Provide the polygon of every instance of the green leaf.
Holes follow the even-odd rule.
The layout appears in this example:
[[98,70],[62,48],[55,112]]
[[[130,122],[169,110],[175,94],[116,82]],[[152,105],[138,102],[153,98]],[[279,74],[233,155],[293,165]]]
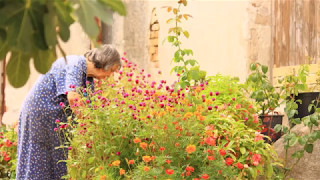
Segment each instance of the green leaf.
[[91,164],[95,159],[95,157],[92,157],[88,158],[88,163]]
[[295,152],[291,155],[293,158],[300,158],[304,156],[304,151],[303,150],[300,150]]
[[277,124],[274,128],[275,132],[280,132],[282,128],[282,125],[281,124]]
[[33,41],[32,40],[32,35],[33,31],[32,26],[29,15],[28,14],[28,9],[25,9],[25,10],[13,17],[12,20],[13,21],[8,27],[8,31],[7,29],[8,35],[8,43],[9,47],[13,47],[22,51],[26,53],[31,51]]
[[56,21],[55,14],[52,12],[48,12],[50,13],[45,14],[43,18],[44,23],[45,22],[44,26],[45,36],[46,42],[48,46],[55,46],[57,42],[56,37]]
[[271,178],[273,173],[273,167],[271,163],[267,163],[266,167],[267,169],[267,173],[266,174],[268,178]]
[[313,144],[306,144],[304,148],[306,152],[311,153],[312,153],[313,149]]
[[173,42],[175,38],[174,36],[168,36],[168,42]]
[[28,79],[30,74],[29,63],[30,57],[20,52],[12,52],[10,59],[6,67],[7,69],[7,75],[9,82],[13,87],[17,88],[21,87],[26,83]]
[[268,67],[263,65],[261,67],[263,73],[266,74],[268,71]]
[[8,42],[6,41],[2,43],[1,42],[0,51],[0,60],[3,60],[8,52],[9,50]]
[[307,142],[305,138],[304,137],[300,137],[298,141],[300,145],[305,145]]
[[245,154],[246,152],[246,148],[245,147],[241,147],[240,150],[241,154]]
[[90,38],[92,39],[96,38],[99,32],[99,30],[95,20],[95,16],[101,19],[101,21],[106,22],[104,23],[111,24],[112,22],[112,13],[106,9],[104,5],[100,3],[99,3],[95,0],[88,1],[86,0],[77,0],[80,6],[75,12],[81,25]]
[[188,31],[184,31],[183,33],[187,39],[188,37],[189,39],[189,32]]
[[36,52],[36,56],[32,59],[34,59],[34,63],[35,69],[39,72],[43,74],[47,72],[50,68],[52,63],[56,60],[56,55],[54,50],[50,50],[44,51],[40,50]]
[[318,115],[314,114],[312,114],[311,116],[310,114],[310,119],[311,123],[316,124],[314,125],[318,124]]
[[99,0],[99,2],[103,3],[109,6],[112,10],[117,12],[121,15],[126,15],[126,9],[124,3],[120,0]]
[[187,60],[185,63],[185,65],[191,64],[189,65],[193,66],[198,62],[196,60],[190,59],[191,60]]
[[256,63],[251,63],[250,66],[250,70],[252,71],[256,70],[257,66]]
[[289,146],[291,147],[295,145],[298,141],[299,140],[297,136],[293,135],[295,136],[292,136],[289,140]]

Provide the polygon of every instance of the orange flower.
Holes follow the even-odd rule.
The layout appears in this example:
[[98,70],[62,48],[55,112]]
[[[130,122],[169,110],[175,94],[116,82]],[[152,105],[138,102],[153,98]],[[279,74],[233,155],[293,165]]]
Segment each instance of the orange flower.
[[144,156],[142,157],[143,161],[147,163],[151,161],[151,160],[150,156]]
[[146,149],[148,145],[147,143],[143,142],[141,142],[140,145],[141,148],[145,150],[146,150]]
[[184,116],[184,118],[189,118],[193,115],[192,112],[187,112]]
[[179,147],[181,145],[179,143],[175,143],[175,147]]
[[115,160],[117,161],[113,161],[112,164],[114,166],[119,166],[120,164],[120,160]]
[[136,138],[132,141],[135,143],[137,143],[141,142],[141,139],[140,138]]
[[205,120],[205,116],[198,116],[198,118],[197,116],[198,120],[202,121]]
[[186,150],[188,154],[190,154],[196,151],[196,146],[194,145],[190,145],[186,147]]
[[130,160],[129,159],[128,164],[134,164],[134,160]]
[[177,119],[178,118],[182,116],[181,114],[176,114]]
[[106,175],[102,175],[101,177],[100,175],[100,180],[106,180]]
[[170,175],[174,174],[174,170],[170,169],[167,169],[166,172],[166,174]]
[[120,176],[121,175],[125,174],[125,170],[121,168],[119,174],[120,172]]
[[150,170],[151,169],[147,166],[144,166],[144,171],[146,172]]
[[198,111],[200,111],[204,108],[200,105],[196,107],[197,112]]

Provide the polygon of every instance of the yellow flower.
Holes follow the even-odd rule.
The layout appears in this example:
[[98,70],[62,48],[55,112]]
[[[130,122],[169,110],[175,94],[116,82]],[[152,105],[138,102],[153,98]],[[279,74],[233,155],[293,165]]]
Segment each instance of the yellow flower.
[[112,164],[114,166],[119,166],[120,164],[120,160],[115,160],[117,161],[113,161]]
[[192,112],[187,112],[184,116],[184,118],[189,118],[193,115]]
[[151,161],[151,157],[149,156],[144,156],[142,157],[143,161],[147,163]]
[[188,145],[186,148],[187,153],[190,154],[196,151],[196,146],[194,145]]

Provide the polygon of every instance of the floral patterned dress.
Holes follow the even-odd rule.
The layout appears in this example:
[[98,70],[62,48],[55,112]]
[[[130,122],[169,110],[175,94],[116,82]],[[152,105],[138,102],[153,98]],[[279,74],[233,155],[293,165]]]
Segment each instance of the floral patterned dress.
[[60,105],[61,102],[67,102],[66,94],[70,91],[74,91],[77,87],[86,87],[86,81],[89,80],[93,87],[92,77],[87,79],[86,72],[86,60],[84,56],[73,56],[67,56],[67,64],[64,58],[57,59],[53,64],[48,73],[39,77],[39,78],[27,96],[22,106],[19,119],[18,142],[17,173],[17,179],[40,180],[50,180],[61,179],[61,176],[66,175],[66,163],[57,161],[65,159],[67,153],[67,149],[54,149],[61,144],[57,134],[53,129],[57,127],[56,120],[57,119],[61,122],[66,122],[66,116]]

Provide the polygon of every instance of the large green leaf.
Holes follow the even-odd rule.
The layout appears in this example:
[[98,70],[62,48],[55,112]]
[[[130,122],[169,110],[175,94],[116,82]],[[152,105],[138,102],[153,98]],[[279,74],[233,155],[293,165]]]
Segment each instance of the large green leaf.
[[34,63],[35,69],[39,72],[43,74],[47,72],[50,68],[52,64],[56,59],[56,55],[54,50],[45,50],[47,51],[38,50],[36,56],[32,59],[34,59]]
[[45,14],[43,18],[43,20],[45,23],[44,29],[45,31],[45,38],[48,46],[52,46],[53,47],[55,46],[57,42],[56,37],[56,18],[55,14],[51,11],[48,12],[50,13]]
[[109,6],[112,10],[117,12],[121,15],[126,15],[126,9],[124,3],[120,0],[99,0],[99,2],[101,2]]
[[101,21],[106,22],[104,23],[111,24],[112,22],[112,13],[103,7],[106,7],[99,3],[95,0],[90,1],[84,0],[77,0],[79,4],[80,7],[75,11],[79,21],[82,26],[84,30],[89,36],[91,39],[96,38],[99,32],[98,26],[97,25],[95,21],[95,17],[97,17],[101,19]]
[[33,31],[32,26],[27,8],[22,12],[20,12],[13,17],[12,20],[13,22],[9,24],[7,28],[8,38],[8,44],[11,50],[12,49],[19,50],[25,52],[30,52],[30,51],[32,47],[32,37]]
[[73,11],[71,4],[67,1],[54,1],[54,7],[55,7],[58,19],[59,33],[60,38],[65,42],[69,40],[70,36],[70,32],[69,27],[74,21],[74,20],[71,15],[71,14]]
[[24,8],[25,8],[23,3],[18,1],[13,1],[13,2],[6,4],[5,7],[0,9],[0,26],[7,25],[14,22],[16,20],[17,16],[23,12]]
[[27,81],[29,77],[30,73],[29,63],[30,57],[20,52],[12,52],[10,59],[6,67],[7,69],[7,74],[9,82],[13,87],[18,88],[23,86]]
[[6,39],[6,32],[5,30],[0,28],[0,45],[1,43],[0,50],[0,60],[3,60],[9,49],[8,46]]

